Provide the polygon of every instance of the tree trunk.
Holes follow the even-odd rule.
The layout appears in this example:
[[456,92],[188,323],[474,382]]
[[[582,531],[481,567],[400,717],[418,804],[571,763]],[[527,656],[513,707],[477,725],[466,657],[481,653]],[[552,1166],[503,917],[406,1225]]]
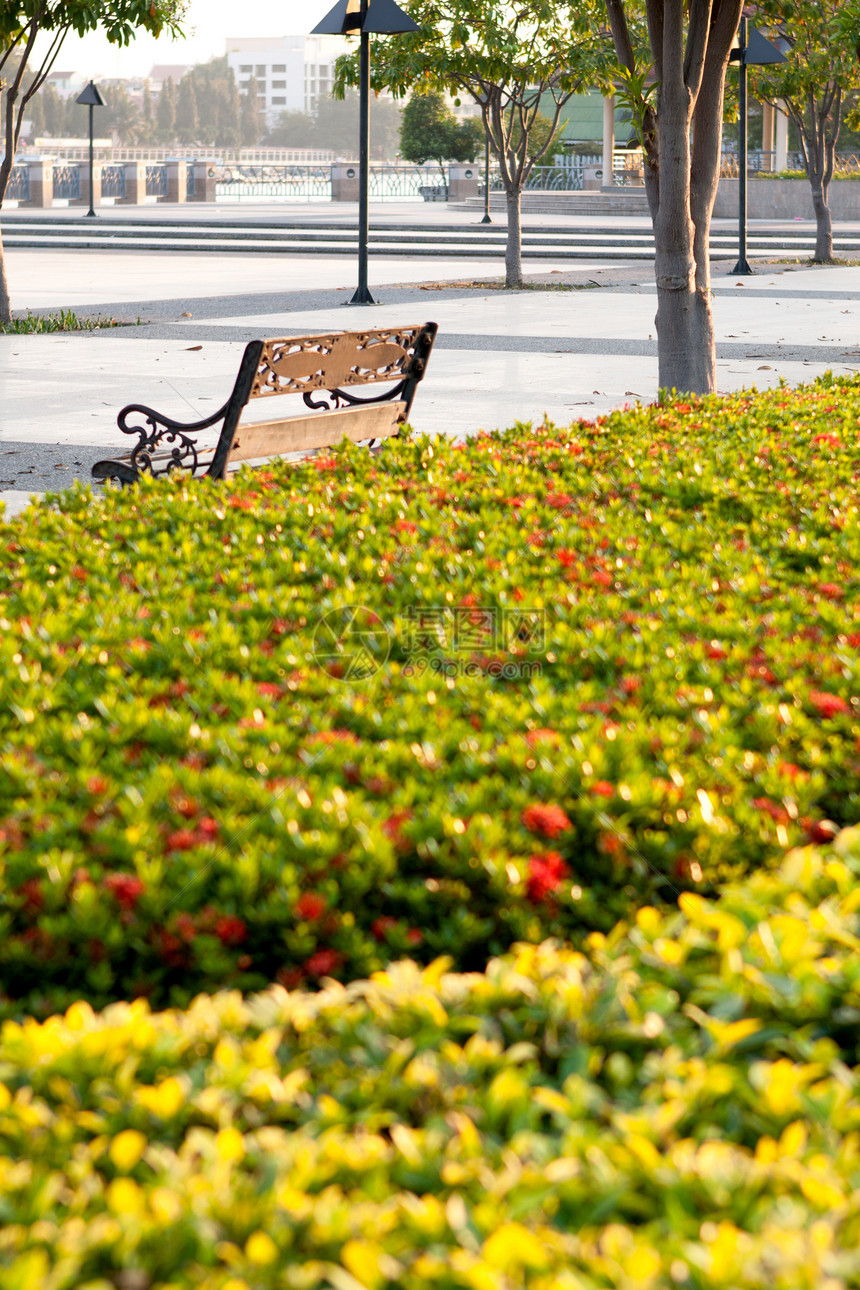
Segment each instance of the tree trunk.
[[523,286],[522,271],[521,219],[521,188],[506,189],[507,221],[507,237],[505,254],[506,288],[519,288]]
[[5,255],[2,240],[2,231],[0,228],[0,325],[10,324],[11,320],[11,304],[5,262]]
[[658,343],[658,384],[661,391],[676,390],[680,393],[707,393],[716,389],[714,336],[708,291],[700,289],[697,283],[695,232],[691,211],[691,187],[690,102],[684,83],[679,76],[675,83],[662,85],[658,118],[660,171],[659,178],[659,207],[654,223],[655,249],[655,271],[658,300],[656,323]]
[[818,185],[812,184],[812,200],[816,223],[816,244],[813,260],[817,263],[828,263],[834,261],[833,244],[832,221],[831,212],[828,201],[828,193],[823,184]]

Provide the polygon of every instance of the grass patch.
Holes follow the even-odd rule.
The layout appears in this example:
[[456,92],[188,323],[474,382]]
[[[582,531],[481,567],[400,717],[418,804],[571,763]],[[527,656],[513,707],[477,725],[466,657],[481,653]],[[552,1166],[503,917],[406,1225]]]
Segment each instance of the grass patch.
[[95,331],[114,327],[140,325],[140,317],[134,323],[122,321],[105,316],[87,317],[79,317],[71,309],[43,315],[28,313],[24,316],[13,318],[9,324],[0,324],[0,334],[29,334],[78,331]]

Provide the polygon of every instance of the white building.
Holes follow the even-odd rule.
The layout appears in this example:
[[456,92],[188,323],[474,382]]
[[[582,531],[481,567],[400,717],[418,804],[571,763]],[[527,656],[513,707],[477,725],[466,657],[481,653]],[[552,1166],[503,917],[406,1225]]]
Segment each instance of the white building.
[[270,124],[284,111],[314,113],[320,99],[330,96],[333,82],[335,58],[350,48],[344,38],[328,36],[287,35],[278,39],[245,37],[227,38],[226,45],[228,64],[232,69],[241,93],[245,91],[252,76],[256,79],[261,109],[265,109]]

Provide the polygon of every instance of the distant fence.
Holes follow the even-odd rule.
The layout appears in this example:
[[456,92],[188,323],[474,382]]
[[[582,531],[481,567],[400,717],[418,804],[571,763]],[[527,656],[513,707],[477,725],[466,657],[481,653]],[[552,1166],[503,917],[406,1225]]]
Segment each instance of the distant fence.
[[[205,180],[211,201],[213,180],[215,200],[224,202],[255,201],[313,202],[334,200],[333,173],[338,169],[330,164],[257,163],[233,160],[227,164],[206,163],[209,177]],[[415,201],[446,201],[449,194],[449,173],[440,165],[372,164],[369,173],[369,199],[378,202]],[[574,192],[603,186],[602,156],[558,154],[551,164],[534,166],[527,179],[526,188],[532,191]],[[52,170],[54,200],[80,202],[86,164],[45,160],[13,167],[6,199],[28,203],[33,193],[31,166]],[[612,182],[616,188],[643,183],[642,155],[640,150],[625,150],[614,153]],[[128,178],[125,162],[100,163],[102,199],[126,201]],[[145,162],[145,192],[147,200],[166,201],[168,196],[168,165]],[[200,162],[187,160],[185,194],[189,199],[204,197],[203,191],[196,192],[196,184],[204,184]],[[485,168],[478,162],[472,166],[473,193],[484,194]],[[497,164],[490,168],[490,191],[502,191],[503,185]]]
[[6,193],[6,199],[28,202],[30,200],[29,167],[25,165],[12,166]]
[[80,172],[80,167],[75,165],[64,165],[60,166],[54,165],[53,170],[53,193],[55,198],[79,202],[81,193]]

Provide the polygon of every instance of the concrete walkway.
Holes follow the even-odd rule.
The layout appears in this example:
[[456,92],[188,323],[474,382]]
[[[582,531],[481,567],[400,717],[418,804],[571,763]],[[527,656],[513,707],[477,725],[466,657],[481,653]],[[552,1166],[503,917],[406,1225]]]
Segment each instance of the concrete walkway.
[[[499,290],[498,270],[485,262],[372,258],[370,286],[381,302],[377,307],[343,309],[354,289],[355,265],[349,260],[312,256],[259,257],[223,254],[9,249],[6,260],[16,311],[73,308],[77,313],[108,315],[130,324],[93,333],[0,336],[0,495],[9,513],[22,509],[31,489],[42,493],[88,477],[92,461],[131,446],[115,425],[117,411],[128,402],[143,402],[184,421],[205,416],[227,398],[244,344],[254,337],[436,320],[440,328],[436,351],[412,412],[416,430],[461,435],[547,416],[562,424],[657,395],[654,282],[651,265],[579,261],[572,271],[533,261],[526,268],[530,281],[547,289],[513,293]],[[720,389],[802,382],[828,370],[843,374],[860,366],[860,267],[803,268],[786,264],[758,265],[755,277],[735,279],[724,262],[715,266],[714,299]]]

